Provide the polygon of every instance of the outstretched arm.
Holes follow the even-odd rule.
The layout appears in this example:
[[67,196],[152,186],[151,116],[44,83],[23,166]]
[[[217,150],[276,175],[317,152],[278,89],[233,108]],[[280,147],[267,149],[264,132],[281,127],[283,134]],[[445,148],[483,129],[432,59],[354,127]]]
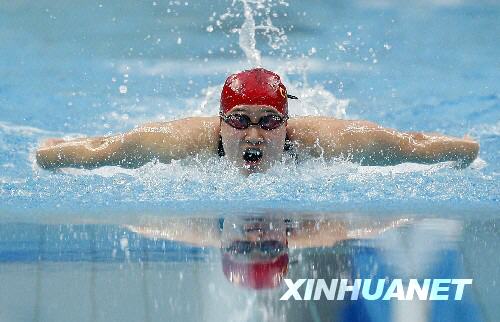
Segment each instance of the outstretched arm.
[[147,124],[127,133],[104,137],[93,137],[66,141],[59,139],[49,139],[37,150],[36,155],[37,163],[43,168],[50,169],[64,167],[73,167],[92,168],[109,165],[116,165],[124,167],[138,167],[154,159],[167,163],[174,159],[178,159],[204,152],[217,151],[219,118],[207,117],[197,117],[168,122]]
[[326,247],[330,247],[342,241],[353,239],[364,239],[373,238],[389,230],[394,229],[407,224],[413,221],[409,218],[399,218],[381,221],[357,222],[352,223],[333,219],[324,218],[317,220],[301,220],[297,229],[291,231],[288,238],[288,244],[290,248]]
[[429,134],[413,132],[399,132],[395,130],[382,127],[372,122],[339,120],[323,117],[312,117],[308,118],[302,118],[298,120],[291,138],[295,137],[301,146],[312,154],[318,156],[322,155],[326,158],[339,157],[345,157],[365,165],[391,165],[405,162],[426,163],[433,163],[447,161],[457,161],[460,167],[466,167],[477,157],[479,150],[479,144],[468,137],[460,138],[450,137],[438,134]]
[[131,231],[148,238],[155,239],[176,241],[196,246],[205,247],[220,247],[220,230],[216,219],[206,218],[168,218],[168,219],[146,222],[140,225],[125,225],[125,227]]

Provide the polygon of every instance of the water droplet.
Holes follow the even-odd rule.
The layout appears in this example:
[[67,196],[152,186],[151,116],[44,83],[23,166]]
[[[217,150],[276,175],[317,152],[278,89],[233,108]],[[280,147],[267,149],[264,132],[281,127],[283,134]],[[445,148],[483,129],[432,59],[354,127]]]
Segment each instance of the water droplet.
[[182,38],[180,37],[178,37],[177,42],[178,45],[182,44]]
[[124,237],[122,237],[119,242],[120,243],[120,247],[123,252],[127,247],[128,249],[128,238]]

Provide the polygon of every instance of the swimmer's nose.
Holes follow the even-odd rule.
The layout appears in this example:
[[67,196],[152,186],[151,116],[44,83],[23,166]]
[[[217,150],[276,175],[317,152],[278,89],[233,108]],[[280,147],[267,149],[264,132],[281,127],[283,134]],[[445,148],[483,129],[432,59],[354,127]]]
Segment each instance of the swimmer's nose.
[[261,134],[260,129],[255,126],[250,126],[246,131],[245,139],[246,143],[247,143],[254,145],[264,144],[264,139]]

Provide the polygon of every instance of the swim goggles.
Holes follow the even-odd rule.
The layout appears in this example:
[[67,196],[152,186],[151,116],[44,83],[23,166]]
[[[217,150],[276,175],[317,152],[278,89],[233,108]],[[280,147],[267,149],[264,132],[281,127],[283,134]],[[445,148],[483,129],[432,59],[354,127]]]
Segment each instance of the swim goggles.
[[263,130],[271,130],[275,129],[279,127],[288,120],[288,116],[283,117],[274,114],[270,115],[266,115],[260,118],[258,122],[256,123],[251,122],[250,117],[246,115],[242,114],[236,114],[225,115],[221,113],[220,115],[223,121],[232,127],[240,130],[247,129],[251,125],[256,125],[260,126]]

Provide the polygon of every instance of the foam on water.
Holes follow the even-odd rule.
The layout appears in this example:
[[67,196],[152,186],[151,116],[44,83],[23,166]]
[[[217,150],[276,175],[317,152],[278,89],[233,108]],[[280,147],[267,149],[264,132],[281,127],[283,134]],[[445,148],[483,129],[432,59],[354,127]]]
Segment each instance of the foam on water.
[[[490,182],[495,178],[485,176],[477,169],[457,170],[453,168],[453,163],[444,163],[432,165],[406,164],[384,167],[373,167],[361,166],[343,161],[326,161],[319,159],[308,160],[302,163],[280,163],[276,165],[265,174],[253,174],[246,178],[241,176],[236,168],[223,159],[199,157],[165,164],[150,163],[138,169],[124,169],[116,167],[106,167],[94,170],[66,169],[54,174],[43,171],[39,172],[35,180],[29,180],[28,185],[11,182],[7,187],[10,192],[17,195],[27,194],[43,203],[47,194],[68,195],[79,203],[96,202],[113,203],[118,200],[122,203],[137,203],[148,202],[160,206],[183,201],[225,201],[238,202],[245,201],[274,202],[278,205],[289,202],[302,204],[306,208],[312,204],[324,202],[334,205],[361,204],[371,202],[397,202],[420,201],[433,202],[454,200],[458,202],[486,202],[496,198]],[[481,184],[472,183],[464,177],[480,179]],[[57,183],[56,187],[40,189],[50,182]]]

